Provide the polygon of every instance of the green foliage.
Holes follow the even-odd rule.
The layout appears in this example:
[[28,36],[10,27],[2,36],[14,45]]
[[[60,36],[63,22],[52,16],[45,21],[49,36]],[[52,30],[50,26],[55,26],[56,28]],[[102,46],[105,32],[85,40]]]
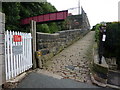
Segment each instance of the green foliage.
[[47,13],[58,11],[56,9],[56,8],[49,3],[45,2],[47,3],[41,3],[42,8],[44,11],[42,12]]
[[18,2],[11,2],[13,3],[9,2],[11,3],[5,3],[5,2],[1,5],[3,5],[2,11],[3,9],[3,11],[6,15],[6,29],[13,30],[18,30],[19,25],[19,21],[18,21],[20,18],[19,14],[20,10],[19,11],[20,3]]
[[2,12],[2,2],[0,2],[0,12]]
[[[120,63],[120,56],[119,58],[120,54],[120,22],[109,22],[108,24],[107,22],[106,31],[106,40],[104,44],[105,51],[104,52],[104,56],[106,57],[110,57],[108,58],[112,57],[116,57],[117,59],[117,63],[119,67]],[[99,30],[100,24],[98,24],[94,27],[96,32],[95,38],[96,36],[96,41],[99,42]]]
[[61,29],[64,30],[68,30],[69,28],[67,26],[68,21],[66,20],[63,22],[61,22]]
[[61,22],[57,22],[58,29],[59,31],[68,30],[69,29],[68,24],[68,19],[65,19],[65,20]]
[[118,43],[116,39],[118,38],[117,33],[119,33],[118,27],[118,23],[114,22],[112,23],[107,23],[106,32],[106,36],[107,34],[105,45],[106,50],[107,54],[108,52],[110,53],[106,56],[113,57],[117,56],[116,55],[116,49],[117,45],[119,42]]
[[105,44],[105,49],[106,53],[105,53],[107,57],[116,57],[117,59],[118,68],[120,69],[120,56],[119,58],[120,54],[120,22],[110,22],[112,23],[107,23],[107,36]]
[[[6,30],[22,31],[23,32],[30,32],[30,25],[26,26],[20,26],[20,19],[23,19],[29,17],[36,16],[42,14],[53,12],[57,11],[57,9],[49,3],[45,2],[46,3],[32,2],[4,2],[2,5],[3,11],[2,9],[3,14],[4,12],[6,16]],[[43,25],[38,24],[37,27],[37,31],[42,32],[49,33],[53,33],[58,31],[64,28],[61,26],[65,23],[60,23],[60,24],[59,26],[57,22],[54,23],[42,24]]]
[[54,33],[58,31],[58,27],[56,23],[49,23],[48,26],[49,24],[50,33]]
[[50,32],[49,28],[47,24],[42,24],[40,25],[41,24],[37,25],[37,32],[39,32],[50,33]]
[[95,31],[96,26],[93,26],[93,29],[92,27],[91,31]]
[[102,24],[98,24],[94,26],[92,30],[95,30],[95,40],[98,44],[99,40],[99,28],[101,25]]

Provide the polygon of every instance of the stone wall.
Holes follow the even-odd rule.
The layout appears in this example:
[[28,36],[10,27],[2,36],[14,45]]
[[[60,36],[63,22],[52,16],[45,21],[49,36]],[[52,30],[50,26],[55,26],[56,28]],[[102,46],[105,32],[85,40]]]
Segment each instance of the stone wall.
[[83,18],[82,20],[82,15],[72,15],[67,17],[68,23],[69,30],[70,29],[78,29],[82,28],[82,22]]
[[102,86],[106,87],[108,75],[109,66],[108,65],[106,62],[105,58],[102,56],[102,64],[100,64],[98,63],[99,59],[98,53],[97,44],[94,44],[93,48],[94,46],[93,51],[93,59],[92,66],[94,67],[91,68],[92,72],[91,71],[92,75],[91,73],[92,82],[100,86]]
[[0,12],[0,86],[4,83],[5,79],[5,61],[4,63],[5,59],[5,54],[4,51],[5,53],[4,49],[5,51],[4,47],[5,49],[4,44],[4,39],[5,25],[5,15],[4,14]]
[[37,53],[36,53],[38,60],[37,59],[38,63],[38,67],[41,68],[45,65],[45,63],[49,60],[55,55],[57,54],[65,48],[70,45],[74,42],[81,38],[90,31],[86,30],[64,30],[66,31],[61,31],[54,34],[50,34],[42,33],[37,32]]
[[84,10],[82,9],[84,8],[81,8],[81,12],[82,10],[81,14],[77,15],[71,15],[67,17],[67,21],[68,25],[67,23],[67,28],[72,29],[80,29],[89,30],[90,28],[90,24],[87,16],[87,12],[86,14]]

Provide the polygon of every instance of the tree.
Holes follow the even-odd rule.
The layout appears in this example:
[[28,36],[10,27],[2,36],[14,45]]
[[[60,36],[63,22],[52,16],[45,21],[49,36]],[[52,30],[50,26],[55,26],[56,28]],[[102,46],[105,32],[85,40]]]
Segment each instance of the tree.
[[11,30],[18,30],[19,26],[19,22],[20,16],[19,15],[20,9],[19,11],[20,3],[18,2],[8,2],[10,3],[5,2],[1,5],[3,5],[3,7],[2,11],[3,9],[2,13],[3,11],[6,15],[6,29]]
[[[47,2],[43,3],[37,2],[6,2],[2,4],[3,6],[2,5],[3,10],[2,12],[6,14],[6,30],[12,30],[17,31],[30,32],[30,27],[29,25],[21,26],[20,24],[20,20],[28,17],[36,16],[42,14],[50,13],[52,12],[56,12],[57,10],[56,8],[49,3]],[[37,27],[39,32],[52,33],[54,33],[63,29],[65,29],[65,23],[63,22],[56,22],[52,23],[47,23],[44,25],[45,24],[39,25],[38,23]]]
[[[52,12],[56,12],[57,10],[56,8],[49,3],[47,2],[43,3],[37,2],[6,2],[2,4],[3,6],[2,5],[3,10],[2,12],[6,14],[6,30],[12,30],[16,31],[31,32],[29,31],[30,27],[28,24],[28,26],[24,25],[26,26],[21,26],[20,24],[20,20],[28,17],[36,16],[42,14],[50,13]],[[62,29],[63,29],[64,23],[61,23],[56,22],[52,23],[48,23],[47,25],[47,23],[44,25],[38,25],[37,29],[38,28],[39,30],[37,31],[49,33],[53,33],[58,31]],[[41,31],[40,29],[41,27]]]

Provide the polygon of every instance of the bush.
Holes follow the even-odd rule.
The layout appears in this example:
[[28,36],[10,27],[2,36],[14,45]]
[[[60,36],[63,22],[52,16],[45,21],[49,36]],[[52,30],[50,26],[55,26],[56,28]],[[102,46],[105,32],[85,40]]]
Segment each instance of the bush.
[[42,24],[40,25],[41,24],[37,25],[37,32],[50,33],[49,26],[46,24]]
[[48,24],[49,26],[50,33],[54,33],[58,31],[58,27],[56,23],[50,23]]
[[98,25],[94,26],[92,30],[95,30],[95,40],[98,44],[99,40],[99,27],[102,25],[100,24],[96,24]]
[[[119,58],[120,54],[120,22],[108,22],[106,28],[106,40],[104,46],[105,50],[104,51],[104,56],[108,58],[115,57],[116,57],[118,66],[119,69],[120,67],[120,56]],[[94,28],[96,32],[95,34],[95,38],[98,43],[99,43],[99,30],[100,24],[97,24],[97,26],[96,24]]]

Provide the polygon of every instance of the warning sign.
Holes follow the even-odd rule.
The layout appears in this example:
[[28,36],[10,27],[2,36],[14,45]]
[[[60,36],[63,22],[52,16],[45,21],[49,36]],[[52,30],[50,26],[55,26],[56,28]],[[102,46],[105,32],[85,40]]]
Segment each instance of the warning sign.
[[13,35],[13,41],[16,42],[21,42],[22,40],[22,36],[20,35]]

